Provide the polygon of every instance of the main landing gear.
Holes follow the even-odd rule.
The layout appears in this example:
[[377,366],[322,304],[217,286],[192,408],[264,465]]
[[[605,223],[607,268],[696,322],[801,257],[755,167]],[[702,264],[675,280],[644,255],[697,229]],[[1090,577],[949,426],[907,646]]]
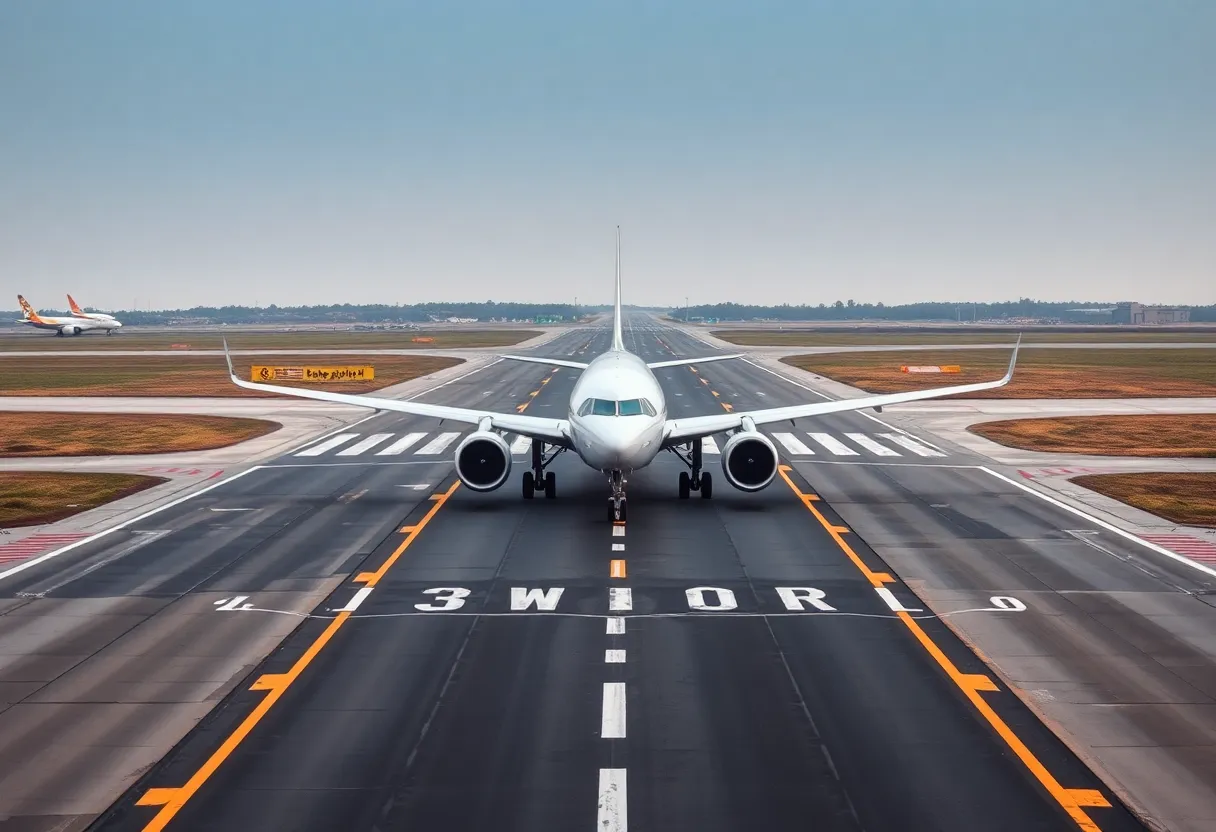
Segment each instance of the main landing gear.
[[543,491],[546,498],[551,499],[556,498],[556,485],[554,472],[544,470],[559,454],[566,450],[565,447],[558,447],[546,458],[544,454],[544,443],[534,439],[531,448],[531,470],[524,473],[522,480],[522,495],[524,499],[532,499],[536,492]]
[[668,448],[673,452],[689,467],[690,471],[681,471],[679,478],[679,499],[689,499],[691,491],[699,491],[703,499],[710,499],[712,495],[713,480],[711,474],[702,472],[703,452],[700,438],[691,441],[687,446],[688,450],[684,452],[678,447]]
[[626,504],[625,489],[626,481],[621,471],[611,471],[610,476],[610,484],[613,492],[608,502],[608,518],[610,522],[626,522]]

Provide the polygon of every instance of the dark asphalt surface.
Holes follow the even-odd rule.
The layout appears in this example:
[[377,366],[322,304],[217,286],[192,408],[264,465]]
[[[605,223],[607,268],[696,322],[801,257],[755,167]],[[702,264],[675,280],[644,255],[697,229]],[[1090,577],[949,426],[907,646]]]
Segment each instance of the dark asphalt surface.
[[[129,696],[131,710],[84,754],[46,756],[24,776],[34,789],[10,796],[0,778],[0,831],[79,828],[101,810],[98,793],[55,803],[73,776],[119,759],[130,768],[131,787],[92,827],[98,829],[633,829],[1066,830],[1080,827],[943,668],[988,678],[994,689],[977,694],[1064,791],[1091,804],[1082,810],[1100,830],[1143,829],[1104,785],[1005,687],[943,621],[924,611],[912,612],[938,657],[891,608],[922,606],[904,582],[886,582],[887,602],[824,526],[837,526],[866,570],[920,580],[951,567],[885,556],[971,545],[974,540],[1064,539],[1062,518],[1030,500],[1005,499],[990,482],[965,486],[977,505],[940,509],[937,494],[959,491],[959,454],[881,458],[791,460],[794,485],[821,498],[822,524],[781,479],[757,495],[731,490],[712,455],[705,462],[716,478],[714,499],[677,500],[678,461],[667,453],[630,479],[630,520],[618,536],[604,516],[607,482],[570,453],[557,459],[558,500],[520,500],[521,455],[507,487],[483,496],[452,486],[451,446],[439,456],[290,456],[98,544],[23,574],[0,589],[0,626],[28,617],[25,645],[75,657],[11,676],[13,664],[1,665],[0,759],[15,759],[29,744],[74,746],[85,717],[97,722],[99,685]],[[813,396],[740,361],[661,371],[671,416],[795,403]],[[430,401],[563,416],[575,372],[502,362],[427,396]],[[950,572],[961,610],[1028,587],[1024,574],[997,581],[976,562]],[[159,762],[111,749],[139,744],[160,695],[183,739]],[[705,353],[707,348],[673,329],[630,328],[626,344],[646,359]],[[384,414],[354,429],[362,435],[466,431],[430,421]],[[877,435],[891,429],[853,413],[781,430]],[[591,357],[608,344],[603,329],[570,332],[546,353]],[[597,812],[603,771],[622,772],[628,799],[620,814]],[[1075,581],[1104,585],[1115,579],[1103,556],[1081,545]],[[29,728],[41,705],[80,715],[62,727]],[[791,612],[777,589],[815,594],[828,608]],[[546,592],[553,609],[517,609],[521,594]],[[1112,570],[1128,582],[1158,580],[1128,565]],[[605,704],[617,683],[624,695],[623,719]],[[369,594],[356,577],[389,564]],[[164,533],[124,555],[121,548],[157,530]],[[627,577],[609,577],[613,559],[625,560]],[[996,510],[987,527],[973,517]]]

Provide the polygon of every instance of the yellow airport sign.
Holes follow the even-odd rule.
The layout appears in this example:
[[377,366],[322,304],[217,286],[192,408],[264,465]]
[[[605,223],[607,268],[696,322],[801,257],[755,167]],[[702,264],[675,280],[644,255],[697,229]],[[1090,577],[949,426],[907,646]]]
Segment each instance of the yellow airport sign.
[[958,365],[924,366],[916,366],[904,365],[900,367],[901,372],[908,373],[960,373],[962,368]]
[[320,383],[374,381],[374,366],[343,366],[335,367],[307,366],[289,367],[252,365],[250,380],[259,382],[280,381],[298,381]]

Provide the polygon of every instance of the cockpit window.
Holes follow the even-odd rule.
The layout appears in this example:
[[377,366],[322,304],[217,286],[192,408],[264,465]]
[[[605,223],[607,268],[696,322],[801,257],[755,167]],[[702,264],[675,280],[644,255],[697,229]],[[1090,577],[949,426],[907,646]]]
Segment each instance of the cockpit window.
[[591,415],[604,416],[630,416],[641,415],[656,416],[657,412],[653,405],[646,399],[637,399],[617,401],[588,398],[579,406],[578,415],[583,416]]

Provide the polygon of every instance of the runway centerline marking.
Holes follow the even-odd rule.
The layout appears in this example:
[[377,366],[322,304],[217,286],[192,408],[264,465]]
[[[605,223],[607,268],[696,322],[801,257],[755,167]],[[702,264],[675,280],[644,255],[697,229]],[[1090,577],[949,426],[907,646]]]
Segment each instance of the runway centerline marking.
[[625,682],[606,682],[603,686],[601,738],[608,739],[622,739],[626,737],[626,699]]
[[[142,806],[162,806],[144,828],[145,832],[162,830],[232,754],[332,639],[353,613],[343,609],[329,624],[285,674],[262,674],[249,689],[257,691],[267,691],[267,695],[180,788],[150,788],[136,803]],[[376,572],[360,574],[355,580],[365,584],[348,605],[357,606],[411,544],[459,486],[459,479],[445,492],[433,498],[434,504],[419,522],[410,528],[402,542]]]
[[1111,805],[1101,793],[1090,789],[1071,789],[1063,787],[1043,764],[982,696],[981,692],[994,692],[1000,690],[988,675],[964,673],[950,660],[907,610],[894,608],[901,606],[891,593],[874,580],[879,576],[885,578],[884,584],[895,581],[888,573],[873,573],[848,545],[832,525],[791,479],[788,473],[790,466],[779,466],[779,472],[786,483],[859,569],[871,582],[892,608],[899,619],[978,711],[1029,771],[1084,832],[1101,832],[1100,828],[1082,807],[1106,808]]

